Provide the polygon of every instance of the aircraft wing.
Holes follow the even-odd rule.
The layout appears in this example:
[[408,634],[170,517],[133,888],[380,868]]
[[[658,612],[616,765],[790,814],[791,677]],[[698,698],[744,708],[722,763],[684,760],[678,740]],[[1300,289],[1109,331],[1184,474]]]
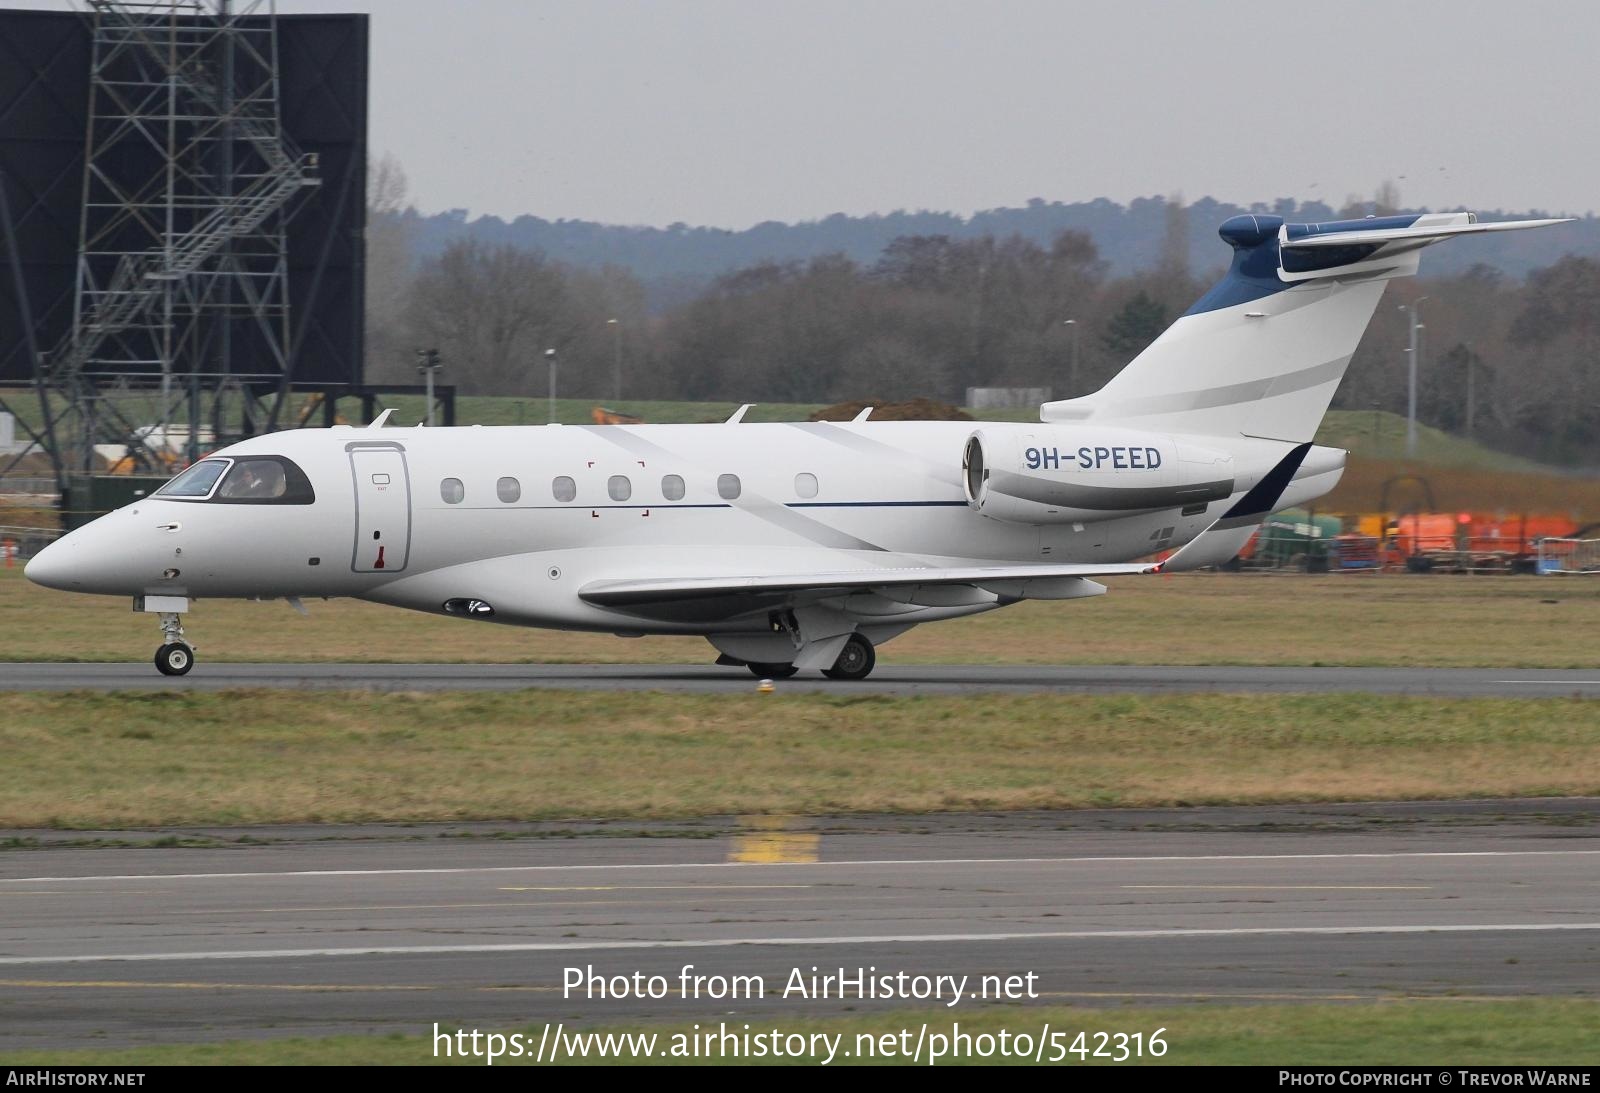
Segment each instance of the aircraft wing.
[[679,577],[593,581],[579,589],[579,597],[596,605],[631,610],[666,607],[676,603],[723,598],[756,602],[804,593],[824,595],[873,590],[903,602],[917,602],[918,590],[957,586],[968,586],[1014,598],[1073,598],[1105,591],[1088,578],[1158,572],[1157,563],[1147,563],[964,566],[954,567],[915,566],[838,571],[710,577]]
[[644,615],[733,615],[791,601],[798,595],[816,599],[853,592],[874,592],[900,602],[937,606],[953,603],[945,597],[964,588],[981,590],[1008,599],[1065,599],[1102,594],[1106,589],[1091,578],[1188,570],[1228,562],[1276,507],[1313,445],[1309,442],[1297,446],[1204,532],[1163,562],[1076,564],[875,567],[852,570],[708,577],[692,576],[592,581],[579,589],[578,596],[589,603]]

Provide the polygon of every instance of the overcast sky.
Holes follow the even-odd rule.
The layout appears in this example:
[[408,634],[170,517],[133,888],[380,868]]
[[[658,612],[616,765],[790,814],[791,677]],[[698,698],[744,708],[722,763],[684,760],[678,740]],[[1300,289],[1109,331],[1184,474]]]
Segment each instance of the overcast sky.
[[419,208],[663,225],[677,221],[740,228],[756,222],[922,208],[960,212],[1044,200],[1118,199],[1173,193],[1245,203],[1285,196],[1339,202],[1394,178],[1406,205],[1583,213],[1599,206],[1600,3],[1415,0],[1381,2],[989,0],[388,0],[362,3],[279,0],[280,12],[368,10],[372,17],[371,149],[400,159]]

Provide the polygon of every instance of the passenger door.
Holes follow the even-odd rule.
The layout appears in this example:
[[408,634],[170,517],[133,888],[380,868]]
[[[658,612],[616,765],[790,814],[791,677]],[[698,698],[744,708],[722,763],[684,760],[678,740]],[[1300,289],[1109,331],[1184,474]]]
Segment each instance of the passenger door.
[[405,570],[408,558],[411,529],[411,504],[406,456],[403,448],[391,442],[364,442],[347,446],[354,482],[356,514],[352,568],[354,572],[397,572]]

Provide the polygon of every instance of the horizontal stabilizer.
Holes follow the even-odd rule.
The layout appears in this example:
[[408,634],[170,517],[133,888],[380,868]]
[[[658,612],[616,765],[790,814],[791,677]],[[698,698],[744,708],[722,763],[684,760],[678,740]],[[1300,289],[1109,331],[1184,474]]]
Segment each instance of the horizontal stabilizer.
[[[1535,228],[1569,222],[1572,218],[1563,218],[1485,223],[1471,222],[1424,225],[1420,221],[1428,219],[1423,216],[1418,224],[1408,227],[1354,230],[1296,235],[1286,225],[1285,236],[1280,241],[1280,247],[1293,249],[1338,247],[1407,242],[1426,244],[1443,240],[1456,235]],[[1311,224],[1291,226],[1315,229],[1321,225]]]
[[1534,228],[1568,222],[1561,219],[1548,219],[1481,223],[1472,212],[1392,216],[1319,223],[1281,224],[1276,231],[1280,267],[1277,274],[1283,283],[1358,277],[1389,277],[1415,274],[1420,252],[1426,247],[1457,236]]

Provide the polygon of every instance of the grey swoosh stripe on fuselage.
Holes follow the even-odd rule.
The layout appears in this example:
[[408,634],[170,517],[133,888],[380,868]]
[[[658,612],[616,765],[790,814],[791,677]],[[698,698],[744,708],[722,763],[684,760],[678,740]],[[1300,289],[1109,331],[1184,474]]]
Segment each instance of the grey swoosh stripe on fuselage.
[[[867,541],[793,510],[774,500],[741,490],[741,496],[728,502],[729,506],[759,518],[782,530],[824,547],[854,550],[885,551],[883,546]],[[671,465],[673,461],[684,462],[684,458],[631,432],[626,426],[575,426],[635,455]]]
[[932,481],[956,491],[960,491],[960,451],[956,451],[949,466],[867,437],[833,422],[791,422],[786,424],[825,441],[868,455],[879,463],[895,463],[905,470],[923,475]]

